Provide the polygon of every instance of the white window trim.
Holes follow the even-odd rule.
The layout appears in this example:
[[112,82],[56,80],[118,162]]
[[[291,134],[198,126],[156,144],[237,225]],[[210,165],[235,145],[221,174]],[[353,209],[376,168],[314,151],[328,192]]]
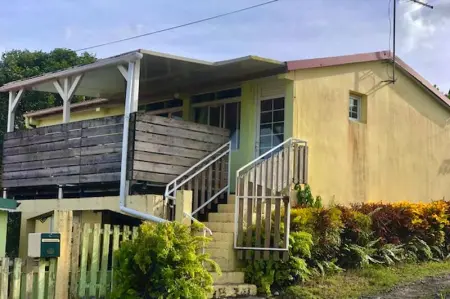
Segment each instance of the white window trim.
[[[283,109],[277,109],[274,111],[279,111],[284,110],[284,123],[283,134],[284,139],[283,141],[287,139],[285,134],[286,130],[287,123],[286,120],[286,95],[284,92],[283,94],[279,94],[265,97],[255,96],[256,104],[257,105],[256,110],[256,121],[255,126],[256,124],[255,131],[256,135],[255,146],[255,157],[261,156],[260,151],[260,139],[261,137],[270,136],[266,134],[261,135],[260,133],[261,119],[261,102],[267,100],[272,100],[280,98],[284,98],[284,105],[285,105]],[[279,134],[274,134],[276,135],[281,135]],[[274,122],[277,123],[281,123],[279,122]],[[271,137],[273,134],[270,134]],[[271,110],[272,112],[275,110]]]
[[[362,97],[357,95],[351,94],[350,93],[349,100],[356,100],[357,102],[357,116],[356,118],[352,117],[349,114],[349,119],[355,121],[360,121],[361,117],[361,113]],[[350,103],[348,103],[348,112],[346,113],[350,114]]]

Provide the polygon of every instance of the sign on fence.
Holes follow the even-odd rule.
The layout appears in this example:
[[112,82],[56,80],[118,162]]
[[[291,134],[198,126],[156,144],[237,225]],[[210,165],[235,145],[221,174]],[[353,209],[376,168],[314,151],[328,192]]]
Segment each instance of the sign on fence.
[[[113,281],[112,276],[114,261],[113,252],[117,250],[123,241],[135,239],[138,234],[138,227],[104,225],[96,224],[84,224],[83,229],[79,229],[80,223],[74,219],[71,242],[67,246],[71,248],[71,255],[69,259],[70,267],[60,267],[58,258],[44,259],[28,259],[28,262],[38,261],[35,266],[27,265],[28,272],[23,270],[25,263],[19,257],[13,260],[8,258],[0,258],[0,299],[59,299],[63,296],[57,293],[61,288],[67,295],[70,291],[69,298],[104,298],[110,295]],[[70,278],[70,284],[55,286],[59,283],[56,279],[61,270],[65,271],[62,276]]]

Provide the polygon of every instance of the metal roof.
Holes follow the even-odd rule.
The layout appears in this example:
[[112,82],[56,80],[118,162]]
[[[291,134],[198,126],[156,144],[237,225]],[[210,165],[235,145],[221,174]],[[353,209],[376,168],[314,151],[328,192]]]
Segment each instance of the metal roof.
[[99,60],[89,64],[74,67],[64,70],[45,74],[35,77],[8,83],[0,87],[0,92],[22,89],[22,88],[48,92],[56,92],[52,82],[57,79],[80,74],[85,74],[75,94],[96,97],[110,97],[124,92],[126,87],[124,79],[116,67],[121,64],[141,58],[140,94],[152,94],[184,89],[183,91],[197,85],[210,84],[218,80],[222,82],[256,78],[261,74],[272,75],[286,72],[286,63],[254,56],[248,56],[240,58],[215,62],[204,61],[141,49],[138,50]]

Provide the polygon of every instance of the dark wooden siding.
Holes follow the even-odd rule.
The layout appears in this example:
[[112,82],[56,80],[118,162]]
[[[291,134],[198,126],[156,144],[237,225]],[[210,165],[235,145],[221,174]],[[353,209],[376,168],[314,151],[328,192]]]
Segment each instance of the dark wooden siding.
[[[120,181],[123,121],[123,115],[64,124],[8,133],[4,137],[2,185],[6,188],[77,184]],[[167,183],[223,144],[228,141],[229,130],[139,113],[130,115],[127,179],[153,182],[161,184]]]
[[229,140],[229,130],[183,121],[155,116],[142,113],[138,113],[136,117],[134,143],[134,149],[133,153],[134,157],[132,176],[134,180],[140,180],[163,184],[169,182],[192,166],[204,157],[218,148]]
[[2,183],[3,187],[14,187],[56,185],[118,181],[120,177],[120,169],[123,122],[123,116],[116,116],[57,125],[30,130],[26,130],[7,133],[4,139]]

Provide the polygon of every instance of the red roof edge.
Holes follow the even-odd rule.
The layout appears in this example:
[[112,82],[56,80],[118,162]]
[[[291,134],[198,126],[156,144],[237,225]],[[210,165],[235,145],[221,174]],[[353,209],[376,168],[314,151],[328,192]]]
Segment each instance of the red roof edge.
[[288,60],[287,65],[288,71],[304,69],[324,67],[340,65],[355,63],[375,61],[389,59],[393,57],[389,51],[381,51],[379,52],[365,53],[341,56],[320,58],[289,61]]
[[[359,63],[392,59],[393,55],[390,51],[381,51],[375,52],[340,56],[320,58],[289,61],[286,62],[288,71],[316,68],[334,66],[356,63]],[[396,57],[396,64],[424,87],[436,96],[441,102],[443,104],[450,108],[450,99],[441,92],[397,56]]]

